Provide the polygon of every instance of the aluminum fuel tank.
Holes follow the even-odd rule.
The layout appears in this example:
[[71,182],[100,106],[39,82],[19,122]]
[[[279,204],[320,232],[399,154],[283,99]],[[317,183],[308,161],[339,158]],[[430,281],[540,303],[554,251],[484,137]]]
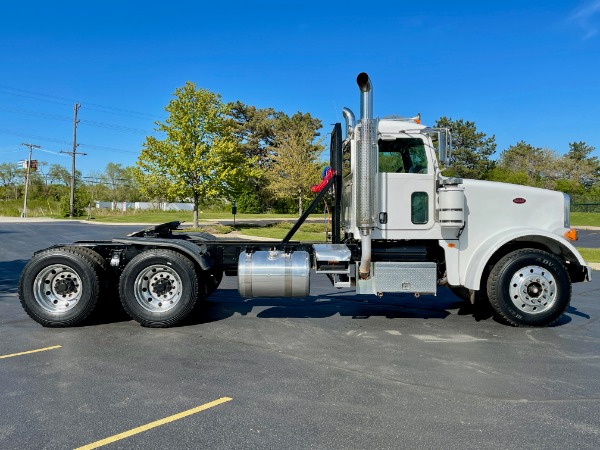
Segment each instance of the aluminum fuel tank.
[[250,253],[242,252],[239,257],[238,264],[238,289],[241,296],[246,298],[261,297],[304,297],[309,295],[310,289],[310,257],[308,252],[302,251],[296,251],[291,253],[276,250],[272,251],[258,251]]

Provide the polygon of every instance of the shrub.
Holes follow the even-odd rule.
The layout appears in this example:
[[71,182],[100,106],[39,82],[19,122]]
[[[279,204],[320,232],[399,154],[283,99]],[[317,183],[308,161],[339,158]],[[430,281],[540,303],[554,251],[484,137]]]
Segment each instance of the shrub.
[[[91,196],[86,190],[80,189],[76,189],[74,197],[73,213],[75,217],[84,216],[91,200]],[[60,208],[61,212],[65,217],[70,215],[70,192],[69,195],[65,195],[61,197],[60,204]]]
[[264,213],[266,209],[264,204],[260,198],[256,193],[250,192],[246,192],[240,196],[237,200],[237,204],[238,212],[240,213],[257,214]]

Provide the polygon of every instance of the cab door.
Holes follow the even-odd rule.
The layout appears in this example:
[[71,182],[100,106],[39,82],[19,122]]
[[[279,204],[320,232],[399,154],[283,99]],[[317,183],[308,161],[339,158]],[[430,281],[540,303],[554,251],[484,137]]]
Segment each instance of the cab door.
[[[430,230],[434,224],[434,203],[435,181],[431,162],[427,158],[424,142],[421,138],[409,136],[392,140],[380,140],[378,156],[378,202],[379,210],[376,220],[376,228],[380,230],[384,239],[408,238],[407,231]],[[410,233],[411,237],[418,237],[414,233]]]

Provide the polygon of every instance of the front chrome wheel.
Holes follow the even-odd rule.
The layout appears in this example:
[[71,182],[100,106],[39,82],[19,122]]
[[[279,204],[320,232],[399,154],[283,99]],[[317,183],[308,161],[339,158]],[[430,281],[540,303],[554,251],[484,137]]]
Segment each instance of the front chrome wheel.
[[497,261],[490,271],[487,281],[487,292],[490,302],[498,316],[513,325],[520,326],[548,326],[558,320],[568,307],[571,296],[571,284],[568,271],[564,263],[555,255],[539,249],[525,248],[512,251]]
[[552,308],[556,300],[556,280],[549,270],[543,267],[533,265],[524,267],[513,275],[510,281],[510,298],[517,309],[526,313],[535,314],[543,313]]

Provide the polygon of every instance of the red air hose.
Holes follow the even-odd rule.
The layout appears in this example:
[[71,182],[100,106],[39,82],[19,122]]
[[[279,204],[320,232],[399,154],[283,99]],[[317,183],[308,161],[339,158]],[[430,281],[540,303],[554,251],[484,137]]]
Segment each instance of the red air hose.
[[333,177],[334,173],[332,169],[328,167],[324,172],[322,180],[318,185],[313,185],[310,190],[314,193],[318,193],[318,192],[322,191],[332,177]]

